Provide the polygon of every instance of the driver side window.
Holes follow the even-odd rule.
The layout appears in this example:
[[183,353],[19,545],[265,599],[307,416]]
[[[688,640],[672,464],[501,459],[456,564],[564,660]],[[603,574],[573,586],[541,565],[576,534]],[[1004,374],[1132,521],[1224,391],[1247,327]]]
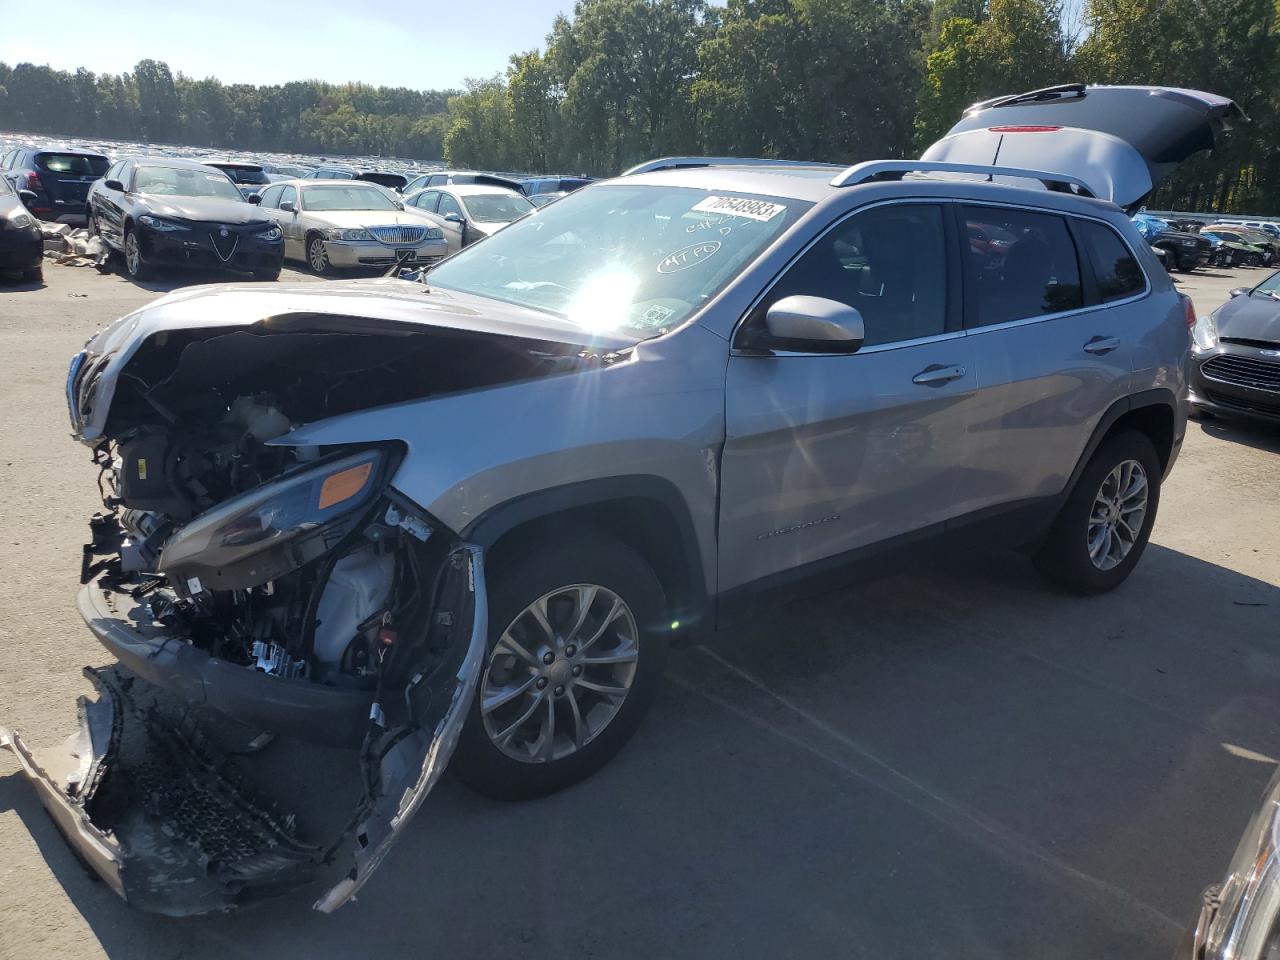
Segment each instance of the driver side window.
[[447,194],[440,194],[440,198],[438,210],[439,215],[444,216],[453,215],[462,216],[462,211],[460,206],[456,200],[451,196]]
[[865,325],[865,347],[944,334],[946,329],[947,243],[942,207],[931,204],[903,204],[877,207],[852,216],[832,228],[795,262],[769,293],[751,320],[762,324],[765,310],[780,299],[796,295],[822,297],[852,306],[860,311]]

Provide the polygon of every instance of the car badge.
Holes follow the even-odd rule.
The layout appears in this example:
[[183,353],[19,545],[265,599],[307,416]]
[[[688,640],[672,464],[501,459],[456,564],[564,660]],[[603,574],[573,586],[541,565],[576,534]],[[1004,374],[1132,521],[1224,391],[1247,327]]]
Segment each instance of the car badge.
[[1280,357],[1280,350],[1261,350],[1260,352],[1263,356],[1274,357]]
[[226,238],[230,235],[226,228],[220,228],[219,234],[222,238]]

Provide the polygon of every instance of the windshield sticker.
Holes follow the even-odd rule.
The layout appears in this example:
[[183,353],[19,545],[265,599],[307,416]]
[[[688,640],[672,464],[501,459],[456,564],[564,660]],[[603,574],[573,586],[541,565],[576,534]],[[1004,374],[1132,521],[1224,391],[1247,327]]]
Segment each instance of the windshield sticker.
[[730,197],[709,196],[690,208],[694,211],[717,214],[725,214],[764,222],[772,219],[786,209],[785,205],[759,200]]
[[657,272],[663,274],[675,273],[689,268],[707,260],[716,254],[721,247],[721,241],[708,241],[688,245],[663,257],[657,267]]
[[661,328],[676,310],[657,304],[652,304],[641,313],[635,320],[635,324],[647,329]]

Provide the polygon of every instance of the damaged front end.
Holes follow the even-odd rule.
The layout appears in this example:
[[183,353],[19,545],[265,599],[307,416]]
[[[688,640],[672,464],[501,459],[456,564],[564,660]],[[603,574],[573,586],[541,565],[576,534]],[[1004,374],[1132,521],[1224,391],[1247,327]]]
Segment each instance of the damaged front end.
[[[1,733],[77,854],[118,893],[142,909],[178,916],[229,909],[344,871],[315,907],[327,913],[353,897],[437,781],[457,744],[481,668],[486,638],[483,554],[395,489],[391,481],[406,448],[394,441],[327,447],[291,445],[289,431],[341,413],[572,370],[597,362],[570,343],[304,314],[247,325],[137,329],[136,317],[100,337],[72,365],[67,392],[76,434],[93,452],[105,509],[93,518],[83,558],[79,609],[89,628],[128,671],[92,671],[99,699],[80,703],[80,729],[60,750],[32,751],[12,732]],[[258,745],[277,735],[359,750],[359,800],[331,830],[306,829],[267,782],[250,782],[219,745],[228,730]],[[157,708],[154,693],[183,707],[176,713]]]

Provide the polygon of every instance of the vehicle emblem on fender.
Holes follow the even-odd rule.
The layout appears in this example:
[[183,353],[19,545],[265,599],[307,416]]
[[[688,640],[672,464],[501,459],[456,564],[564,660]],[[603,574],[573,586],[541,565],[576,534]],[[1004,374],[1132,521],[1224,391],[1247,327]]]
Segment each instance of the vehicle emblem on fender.
[[220,228],[219,235],[223,238],[227,238],[229,235],[229,231],[225,228]]

